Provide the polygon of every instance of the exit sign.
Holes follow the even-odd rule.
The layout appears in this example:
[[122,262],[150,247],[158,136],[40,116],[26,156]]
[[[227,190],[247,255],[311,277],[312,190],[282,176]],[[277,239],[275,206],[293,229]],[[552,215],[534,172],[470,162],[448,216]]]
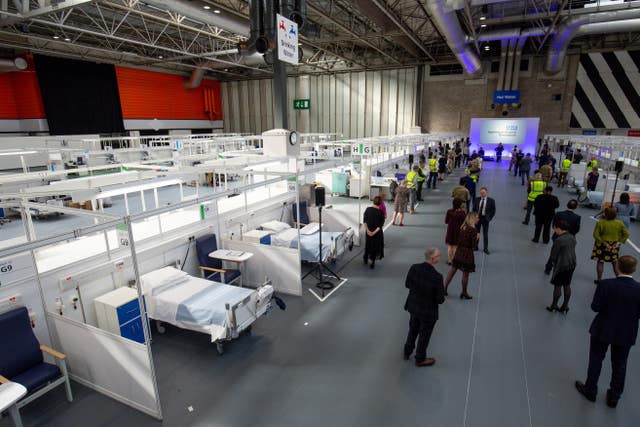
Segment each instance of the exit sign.
[[310,108],[310,99],[294,99],[293,104],[294,111],[295,110],[309,110]]

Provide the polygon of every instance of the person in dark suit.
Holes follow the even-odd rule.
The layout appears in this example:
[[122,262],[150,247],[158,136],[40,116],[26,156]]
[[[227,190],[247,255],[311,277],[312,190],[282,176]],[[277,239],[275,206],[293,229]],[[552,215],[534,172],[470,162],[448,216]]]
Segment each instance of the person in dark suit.
[[[567,210],[556,213],[553,220],[553,224],[563,221],[569,226],[567,231],[575,237],[580,230],[581,222],[581,216],[575,213],[578,206],[577,200],[571,199],[567,204]],[[544,273],[548,275],[550,274],[553,267],[551,257],[549,257],[545,266]],[[558,236],[554,233],[551,238],[553,241]]]
[[435,358],[426,358],[426,350],[433,330],[438,318],[438,306],[444,302],[445,298],[443,283],[443,276],[433,267],[439,263],[441,255],[440,250],[436,248],[427,248],[425,252],[425,261],[420,264],[415,264],[411,266],[404,285],[410,290],[405,303],[404,309],[410,313],[409,330],[403,352],[404,359],[408,360],[415,347],[415,363],[417,367],[430,366],[435,363]]
[[558,198],[552,194],[553,188],[550,186],[546,186],[543,194],[535,198],[534,205],[535,227],[533,242],[538,243],[539,241],[541,230],[542,232],[542,236],[544,244],[548,244],[550,240],[551,223],[555,215],[555,210],[560,206]]
[[627,361],[630,349],[636,342],[640,317],[640,283],[634,280],[632,276],[637,266],[637,260],[630,256],[621,256],[617,261],[618,276],[613,279],[600,280],[596,289],[591,306],[592,310],[597,313],[592,323],[589,331],[591,335],[588,372],[586,382],[575,381],[575,386],[579,393],[592,402],[596,400],[598,381],[605,356],[609,347],[611,347],[611,353],[612,375],[609,389],[606,394],[606,402],[609,407],[616,407],[624,389]]
[[479,233],[482,229],[483,241],[483,250],[486,255],[490,254],[488,247],[488,236],[489,224],[495,215],[496,211],[495,203],[494,199],[488,197],[488,191],[486,187],[482,187],[480,190],[480,197],[475,198],[473,206],[473,212],[477,212],[479,219],[478,223],[476,227]]

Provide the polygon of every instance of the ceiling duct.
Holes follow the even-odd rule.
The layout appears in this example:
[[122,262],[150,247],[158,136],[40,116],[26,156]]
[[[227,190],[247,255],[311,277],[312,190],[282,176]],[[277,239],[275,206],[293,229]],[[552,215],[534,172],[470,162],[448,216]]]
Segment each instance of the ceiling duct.
[[481,62],[478,56],[466,43],[466,35],[462,30],[455,10],[442,0],[427,0],[427,7],[431,15],[432,21],[442,35],[446,38],[447,44],[459,61],[469,74],[473,74],[480,71],[482,67]]
[[196,21],[214,26],[221,29],[246,37],[250,37],[250,30],[249,21],[229,14],[217,14],[211,13],[201,7],[189,2],[174,0],[144,0],[144,3],[152,6],[161,10],[171,11]]
[[265,0],[249,0],[250,35],[249,39],[240,43],[239,46],[239,50],[241,54],[250,54],[256,51],[256,49],[264,53],[263,47],[265,43],[264,16],[265,12]]
[[21,71],[26,70],[28,66],[27,61],[23,58],[19,57],[14,59],[0,59],[0,73],[7,72],[17,71]]
[[198,68],[194,69],[189,79],[185,82],[184,83],[184,87],[188,89],[194,89],[199,87],[204,76],[206,70],[203,68]]
[[[372,0],[354,0],[354,2],[362,13],[385,33],[390,32],[398,28],[396,24],[388,17],[386,13],[379,8]],[[389,38],[413,55],[419,57],[422,55],[420,50],[408,36],[389,36]]]
[[628,21],[640,18],[640,8],[634,8],[608,12],[602,12],[571,17],[566,20],[559,27],[555,36],[551,41],[548,53],[546,67],[546,71],[550,73],[556,73],[561,69],[570,43],[574,37],[585,34],[580,34],[580,28],[586,25],[607,24],[594,27],[590,30],[589,34],[596,34],[595,28],[605,29],[607,33],[627,31],[630,25]]

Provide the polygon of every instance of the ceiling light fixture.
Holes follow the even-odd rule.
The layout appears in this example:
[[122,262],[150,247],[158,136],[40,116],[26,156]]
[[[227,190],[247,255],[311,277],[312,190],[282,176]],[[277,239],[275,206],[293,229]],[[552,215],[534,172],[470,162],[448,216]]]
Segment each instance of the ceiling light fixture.
[[60,38],[58,35],[54,35],[53,38],[54,39],[56,40]]
[[480,16],[479,20],[481,21],[486,20],[486,16]]
[[488,51],[489,49],[490,51],[490,47],[491,46],[488,45],[484,46],[484,50]]
[[158,59],[163,59],[163,55],[158,55]]
[[218,9],[216,9],[212,11],[216,14],[220,14],[222,12]]
[[486,28],[487,26],[487,24],[481,24],[480,27],[482,28]]
[[67,37],[68,38],[63,39],[67,42],[70,42],[71,40],[71,39]]
[[208,10],[212,7],[208,5],[204,5],[203,8],[206,10]]

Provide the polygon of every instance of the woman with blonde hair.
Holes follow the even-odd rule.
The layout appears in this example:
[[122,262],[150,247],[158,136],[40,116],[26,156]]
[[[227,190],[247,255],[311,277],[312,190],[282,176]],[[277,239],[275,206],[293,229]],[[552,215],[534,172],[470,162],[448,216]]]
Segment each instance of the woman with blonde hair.
[[409,190],[407,187],[407,181],[404,179],[396,189],[395,201],[394,202],[394,211],[392,219],[392,225],[396,225],[396,218],[399,217],[399,226],[403,226],[403,221],[405,213],[406,212],[409,199]]
[[460,230],[456,251],[452,261],[452,265],[447,275],[445,282],[445,295],[448,295],[447,290],[450,283],[458,270],[462,270],[462,292],[459,299],[473,299],[468,293],[468,288],[469,274],[475,271],[474,249],[479,239],[479,234],[476,229],[476,225],[479,220],[478,214],[474,212],[470,212],[466,216],[465,220]]
[[466,211],[462,206],[464,202],[463,199],[455,198],[452,203],[452,208],[446,212],[445,220],[445,224],[447,224],[447,228],[445,238],[445,242],[447,245],[447,259],[446,264],[451,265],[454,254],[455,254],[461,228],[466,218]]
[[611,263],[615,273],[617,274],[616,266],[616,262],[618,258],[620,246],[629,238],[629,233],[623,222],[615,218],[617,214],[615,208],[611,207],[607,207],[604,211],[604,217],[598,221],[593,232],[593,236],[595,240],[592,252],[591,259],[598,261],[596,267],[597,279],[593,281],[597,284],[602,278],[605,261]]

